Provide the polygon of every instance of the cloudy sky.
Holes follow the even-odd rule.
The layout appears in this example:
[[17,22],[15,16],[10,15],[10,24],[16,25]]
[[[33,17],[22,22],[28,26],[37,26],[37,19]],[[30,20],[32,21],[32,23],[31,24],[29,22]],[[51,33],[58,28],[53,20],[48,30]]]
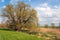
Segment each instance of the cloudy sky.
[[[0,12],[1,14],[1,9],[6,7],[6,5],[10,3],[15,5],[18,1],[22,1],[26,3],[26,4],[30,4],[32,8],[36,9],[39,19],[39,22],[41,25],[48,24],[50,25],[50,23],[55,23],[57,25],[60,21],[60,0],[0,0]],[[0,23],[2,19],[3,18],[0,18]]]

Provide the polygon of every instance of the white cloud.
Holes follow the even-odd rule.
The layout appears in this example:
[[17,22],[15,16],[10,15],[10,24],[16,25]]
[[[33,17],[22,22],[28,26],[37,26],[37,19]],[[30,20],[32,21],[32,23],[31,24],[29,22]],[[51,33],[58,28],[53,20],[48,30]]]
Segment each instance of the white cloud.
[[30,2],[31,0],[28,1]]
[[10,3],[16,5],[18,1],[29,1],[30,2],[32,0],[10,0]]
[[0,0],[1,2],[5,2],[5,0]]
[[53,6],[58,9],[60,9],[60,6],[55,6],[57,5]]
[[3,7],[4,8],[6,8],[5,4]]
[[18,4],[16,3],[20,0],[10,0],[10,3],[16,5],[14,4]]
[[39,6],[35,8],[38,12],[38,14],[42,13],[43,15],[44,17],[44,15],[47,16],[51,16],[52,15],[51,10],[51,8],[47,5],[49,4],[45,3],[43,4],[42,4]]
[[58,6],[53,6],[56,8],[58,8]]
[[50,5],[49,7],[47,3],[43,3],[45,4],[41,4],[38,6],[34,8],[36,9],[38,13],[40,23],[41,22],[47,22],[50,23],[48,22],[53,23],[51,22],[58,23],[60,20],[60,6],[53,6],[56,8],[51,8]]

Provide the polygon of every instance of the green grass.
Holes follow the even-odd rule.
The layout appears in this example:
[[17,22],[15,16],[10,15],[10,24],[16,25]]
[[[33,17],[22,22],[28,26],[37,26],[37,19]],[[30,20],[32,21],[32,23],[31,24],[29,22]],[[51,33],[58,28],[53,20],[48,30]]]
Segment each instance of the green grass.
[[1,30],[0,31],[0,40],[43,40],[41,39],[40,39],[35,36],[30,35],[25,33],[13,31]]

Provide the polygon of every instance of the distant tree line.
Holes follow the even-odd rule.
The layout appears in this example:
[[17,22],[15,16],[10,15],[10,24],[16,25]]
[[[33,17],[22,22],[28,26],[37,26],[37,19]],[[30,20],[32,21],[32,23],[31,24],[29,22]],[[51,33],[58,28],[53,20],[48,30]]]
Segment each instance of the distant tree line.
[[44,27],[47,28],[60,28],[60,22],[58,26],[57,26],[53,23],[52,22],[50,26],[47,24],[46,23]]

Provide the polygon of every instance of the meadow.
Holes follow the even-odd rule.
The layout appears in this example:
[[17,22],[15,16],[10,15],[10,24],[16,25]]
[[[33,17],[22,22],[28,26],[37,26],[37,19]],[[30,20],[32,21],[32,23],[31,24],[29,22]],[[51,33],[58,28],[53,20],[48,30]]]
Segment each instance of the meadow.
[[60,30],[59,32],[60,29],[56,29],[46,28],[40,28],[38,29],[39,33],[35,34],[27,34],[29,33],[18,31],[20,32],[16,31],[15,31],[7,29],[0,29],[0,40],[60,40]]
[[26,33],[14,31],[4,30],[0,30],[0,40],[41,40],[43,39],[38,38],[35,36],[30,35]]

